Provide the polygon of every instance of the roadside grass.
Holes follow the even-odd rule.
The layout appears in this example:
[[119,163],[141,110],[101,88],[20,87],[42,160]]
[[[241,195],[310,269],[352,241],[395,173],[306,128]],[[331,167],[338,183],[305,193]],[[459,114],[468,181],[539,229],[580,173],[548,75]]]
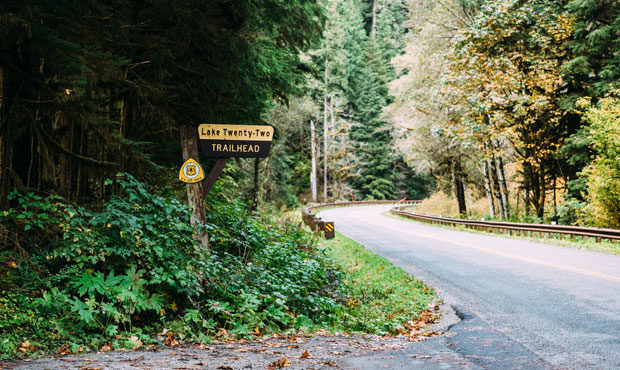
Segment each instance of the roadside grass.
[[324,253],[337,264],[339,268],[344,274],[342,282],[349,294],[347,305],[349,312],[346,319],[355,321],[354,326],[349,323],[343,323],[348,327],[354,327],[356,331],[383,334],[404,334],[412,331],[412,324],[421,320],[429,320],[428,312],[431,305],[437,297],[435,291],[400,268],[395,266],[386,259],[371,252],[356,242],[336,232],[335,239],[321,241],[319,247],[324,249]]
[[[491,235],[511,239],[523,240],[538,243],[542,243],[571,248],[596,252],[614,255],[620,255],[620,243],[614,243],[605,240],[598,242],[579,236],[574,240],[563,238],[557,235],[540,237],[527,236],[521,235],[500,234],[479,230],[471,229],[462,225],[452,226],[437,224],[432,224],[433,227],[437,227],[454,230],[462,231],[471,233]],[[431,224],[408,218],[398,215],[394,215],[388,211],[381,214],[387,217],[403,220],[429,226],[431,226]]]

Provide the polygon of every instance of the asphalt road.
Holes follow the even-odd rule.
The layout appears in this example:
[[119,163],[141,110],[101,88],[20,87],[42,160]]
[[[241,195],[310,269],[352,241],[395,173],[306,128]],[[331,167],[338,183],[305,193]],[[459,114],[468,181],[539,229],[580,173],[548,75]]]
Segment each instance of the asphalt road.
[[601,368],[620,369],[620,257],[556,246],[445,229],[389,217],[383,215],[391,206],[366,206],[325,210],[318,215],[325,220],[334,221],[337,231],[357,241],[376,253],[385,257],[436,289],[445,303],[453,307],[462,321],[451,327],[443,344],[476,367],[507,368]]

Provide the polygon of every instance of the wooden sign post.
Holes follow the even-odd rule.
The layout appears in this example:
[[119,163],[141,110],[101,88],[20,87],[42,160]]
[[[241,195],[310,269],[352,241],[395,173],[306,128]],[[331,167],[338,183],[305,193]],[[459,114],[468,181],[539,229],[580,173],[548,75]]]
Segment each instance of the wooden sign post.
[[[266,157],[269,153],[274,131],[272,126],[200,124],[196,133],[196,127],[186,126],[180,126],[180,132],[181,146],[184,163],[179,172],[179,179],[187,184],[188,203],[193,209],[191,221],[195,231],[194,238],[201,243],[204,251],[209,252],[208,234],[203,231],[198,231],[197,223],[206,224],[206,219],[204,201],[230,157],[259,158]],[[217,158],[213,167],[205,178],[203,169],[198,162],[198,140],[205,156]]]

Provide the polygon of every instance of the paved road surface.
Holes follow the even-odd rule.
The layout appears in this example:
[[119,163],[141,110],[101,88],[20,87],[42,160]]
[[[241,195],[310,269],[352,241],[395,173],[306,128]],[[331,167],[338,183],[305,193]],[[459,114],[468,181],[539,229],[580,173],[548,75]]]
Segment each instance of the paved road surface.
[[390,206],[366,206],[325,210],[318,215],[325,220],[335,221],[336,230],[388,259],[437,289],[442,299],[454,308],[463,321],[449,330],[445,345],[475,365],[496,368],[620,368],[620,257],[542,244],[445,229],[383,216]]

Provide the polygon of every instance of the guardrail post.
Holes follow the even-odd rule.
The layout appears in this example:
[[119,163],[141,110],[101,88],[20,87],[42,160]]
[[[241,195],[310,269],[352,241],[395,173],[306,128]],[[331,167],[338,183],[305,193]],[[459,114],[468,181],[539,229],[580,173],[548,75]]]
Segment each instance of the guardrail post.
[[319,220],[317,220],[315,224],[315,232],[319,233],[320,232],[325,230],[325,221]]

